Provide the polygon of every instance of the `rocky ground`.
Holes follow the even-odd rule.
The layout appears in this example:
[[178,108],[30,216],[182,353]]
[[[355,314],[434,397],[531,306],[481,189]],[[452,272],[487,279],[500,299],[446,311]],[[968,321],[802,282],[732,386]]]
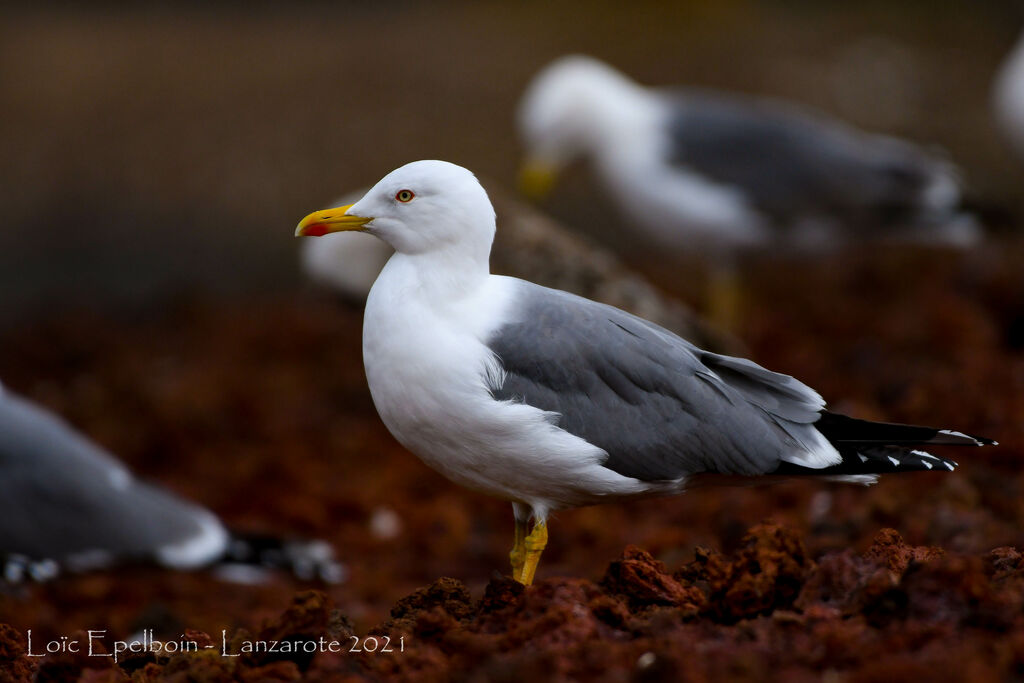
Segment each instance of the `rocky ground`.
[[[993,681],[1017,679],[1024,671],[1024,554],[1005,546],[981,556],[945,552],[941,547],[908,545],[895,529],[882,529],[865,552],[837,551],[812,560],[799,532],[768,522],[752,528],[730,556],[699,547],[693,560],[672,571],[637,546],[628,546],[597,581],[579,578],[548,578],[527,589],[507,577],[495,575],[477,599],[458,579],[442,578],[395,602],[386,621],[362,636],[324,591],[298,591],[280,615],[262,621],[258,627],[214,634],[186,628],[176,640],[193,644],[195,651],[166,653],[162,644],[137,655],[122,649],[117,660],[102,656],[118,649],[118,644],[97,645],[91,654],[52,654],[33,663],[27,658],[25,636],[10,626],[0,625],[0,658],[3,680],[96,681],[486,680],[713,681],[728,680],[885,681],[921,678],[940,681]],[[89,643],[87,633],[77,630],[70,638]]]
[[[756,680],[885,680],[916,675],[942,680],[1004,680],[1024,674],[1024,562],[1024,479],[1019,466],[1024,435],[1024,362],[1020,324],[1024,287],[1017,273],[1021,244],[1007,243],[969,257],[920,252],[824,257],[794,277],[774,263],[751,264],[743,329],[752,357],[773,368],[797,374],[832,400],[833,408],[862,416],[951,426],[995,437],[1001,446],[948,452],[962,464],[957,472],[888,476],[873,488],[793,482],[761,487],[701,490],[681,497],[567,511],[555,517],[537,585],[524,591],[504,578],[512,522],[508,506],[455,487],[427,469],[392,440],[377,418],[365,387],[359,349],[360,314],[313,290],[288,297],[228,300],[182,299],[132,314],[67,313],[0,337],[0,374],[12,388],[46,404],[148,476],[210,507],[238,530],[326,538],[346,565],[347,579],[339,585],[303,584],[281,574],[258,586],[229,583],[214,572],[173,573],[145,566],[66,577],[48,584],[6,589],[0,599],[6,677],[45,680],[142,680],[443,679]],[[106,629],[107,645],[151,628],[156,638],[211,642],[200,654],[137,657],[117,663],[100,657],[24,657],[28,628],[35,644],[91,629]],[[405,648],[392,651],[221,657],[222,638],[237,652],[245,641],[319,639]]]

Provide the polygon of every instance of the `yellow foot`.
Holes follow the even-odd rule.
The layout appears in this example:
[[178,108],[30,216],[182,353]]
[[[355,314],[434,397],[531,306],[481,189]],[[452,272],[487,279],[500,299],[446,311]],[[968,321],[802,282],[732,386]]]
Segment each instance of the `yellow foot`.
[[547,531],[545,522],[537,522],[531,531],[525,538],[522,545],[523,549],[524,560],[520,570],[516,572],[514,559],[513,564],[514,571],[513,578],[524,585],[531,585],[542,553],[547,543]]
[[526,558],[525,540],[527,535],[527,521],[515,520],[514,544],[510,553],[510,557],[512,568],[512,575],[517,581],[521,575]]

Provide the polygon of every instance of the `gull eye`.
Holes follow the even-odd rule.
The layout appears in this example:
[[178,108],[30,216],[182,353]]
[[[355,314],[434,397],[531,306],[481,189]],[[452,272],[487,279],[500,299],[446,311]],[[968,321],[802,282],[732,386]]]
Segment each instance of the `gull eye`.
[[400,202],[406,203],[412,200],[416,195],[410,190],[406,189],[402,189],[395,194],[395,199]]

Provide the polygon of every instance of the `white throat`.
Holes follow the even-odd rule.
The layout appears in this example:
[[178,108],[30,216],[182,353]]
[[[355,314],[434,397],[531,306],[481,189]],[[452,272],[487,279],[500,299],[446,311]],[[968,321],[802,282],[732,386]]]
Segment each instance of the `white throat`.
[[447,308],[465,299],[474,297],[486,283],[490,274],[487,256],[471,255],[460,249],[441,249],[417,254],[394,253],[388,261],[371,291],[378,289],[389,293],[389,297],[401,297],[416,301],[430,309]]

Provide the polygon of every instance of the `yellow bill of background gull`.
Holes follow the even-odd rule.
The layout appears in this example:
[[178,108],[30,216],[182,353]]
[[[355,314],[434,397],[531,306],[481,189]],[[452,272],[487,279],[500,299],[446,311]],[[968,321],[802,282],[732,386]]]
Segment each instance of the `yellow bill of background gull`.
[[903,140],[864,133],[841,122],[802,110],[793,104],[696,89],[660,89],[643,87],[597,59],[575,55],[558,59],[543,69],[530,83],[519,106],[518,123],[526,154],[520,182],[525,193],[535,197],[546,194],[559,170],[577,157],[588,157],[625,215],[660,243],[676,247],[724,249],[782,243],[819,247],[841,241],[888,238],[962,246],[974,244],[980,233],[972,216],[959,212],[960,195],[956,171],[948,161]]
[[418,161],[392,171],[355,204],[312,213],[298,224],[296,236],[318,236],[346,230],[366,230],[396,249],[366,300],[362,350],[369,387],[380,417],[397,440],[444,476],[469,488],[512,501],[517,531],[511,556],[514,579],[530,584],[547,539],[546,521],[551,511],[640,496],[678,492],[708,482],[707,474],[740,477],[815,475],[871,484],[879,473],[918,470],[953,470],[955,463],[917,449],[922,444],[981,445],[991,441],[947,430],[867,422],[829,413],[818,393],[791,377],[771,372],[747,360],[704,351],[652,323],[609,306],[518,279],[490,274],[489,255],[495,232],[495,212],[484,189],[469,170],[443,161]]

